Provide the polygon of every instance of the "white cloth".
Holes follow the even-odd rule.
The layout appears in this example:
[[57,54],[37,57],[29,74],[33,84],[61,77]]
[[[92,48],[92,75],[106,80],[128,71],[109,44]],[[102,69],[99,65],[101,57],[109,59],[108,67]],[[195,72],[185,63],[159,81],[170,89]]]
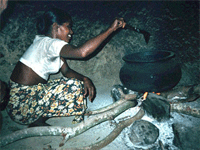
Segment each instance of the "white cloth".
[[46,80],[48,80],[49,75],[55,73],[57,73],[62,66],[63,65],[63,61],[60,58],[60,52],[63,46],[69,43],[59,39],[54,39],[46,36],[42,36],[36,35],[35,39],[34,39],[33,43],[27,50],[20,59],[21,62],[29,67],[36,73],[41,77]]

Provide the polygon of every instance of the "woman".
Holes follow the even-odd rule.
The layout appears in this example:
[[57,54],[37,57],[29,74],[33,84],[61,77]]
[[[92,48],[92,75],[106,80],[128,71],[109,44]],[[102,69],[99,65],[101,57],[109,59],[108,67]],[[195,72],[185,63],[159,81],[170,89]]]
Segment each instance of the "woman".
[[[9,116],[15,121],[22,124],[29,124],[30,127],[34,126],[49,125],[44,122],[50,117],[67,116],[76,116],[73,123],[80,122],[83,118],[86,107],[86,97],[89,96],[89,100],[92,102],[95,96],[95,88],[92,82],[89,78],[78,73],[71,69],[67,64],[66,59],[82,59],[93,53],[97,48],[108,36],[119,28],[124,27],[125,23],[122,18],[116,19],[110,27],[106,31],[91,39],[82,45],[78,47],[68,44],[73,33],[72,28],[71,30],[72,22],[71,18],[67,13],[62,10],[56,9],[55,8],[46,12],[39,20],[37,26],[37,30],[40,35],[36,35],[32,45],[28,49],[20,59],[13,71],[13,72],[10,78],[10,100],[7,108]],[[64,77],[54,80],[49,80],[50,75],[60,71]]]

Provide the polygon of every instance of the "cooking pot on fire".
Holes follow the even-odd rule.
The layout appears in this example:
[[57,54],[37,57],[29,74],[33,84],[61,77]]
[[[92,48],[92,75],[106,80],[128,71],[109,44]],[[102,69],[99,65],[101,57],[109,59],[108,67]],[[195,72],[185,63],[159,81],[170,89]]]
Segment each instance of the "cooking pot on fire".
[[120,70],[120,79],[123,85],[127,88],[134,91],[141,92],[160,92],[168,90],[172,88],[177,85],[181,78],[181,69],[179,64],[177,61],[174,53],[170,51],[160,50],[162,51],[151,51],[139,52],[126,55],[122,58],[125,62],[121,69]]

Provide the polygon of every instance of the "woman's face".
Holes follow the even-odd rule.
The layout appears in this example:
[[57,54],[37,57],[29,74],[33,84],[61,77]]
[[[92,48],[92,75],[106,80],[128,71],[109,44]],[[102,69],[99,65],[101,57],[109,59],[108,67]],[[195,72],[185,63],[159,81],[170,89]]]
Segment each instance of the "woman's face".
[[71,24],[69,22],[65,22],[67,23],[63,23],[60,27],[59,25],[58,30],[56,38],[63,40],[64,40],[64,41],[69,43],[70,40],[73,33],[73,32],[71,28]]

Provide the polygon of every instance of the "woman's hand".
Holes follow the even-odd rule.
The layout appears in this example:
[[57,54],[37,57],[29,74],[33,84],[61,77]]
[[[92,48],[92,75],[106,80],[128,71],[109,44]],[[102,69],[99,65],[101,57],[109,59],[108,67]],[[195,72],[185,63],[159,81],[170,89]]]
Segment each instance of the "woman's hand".
[[62,56],[61,59],[64,63],[61,68],[61,70],[60,70],[63,75],[64,76],[68,78],[75,78],[79,80],[84,82],[84,97],[85,97],[89,96],[89,100],[92,102],[94,99],[96,95],[96,92],[95,87],[92,81],[88,78],[71,69],[68,65],[66,61]]
[[90,96],[89,97],[89,99],[92,103],[96,95],[96,91],[95,87],[93,83],[89,78],[86,77],[85,76],[83,81],[84,83],[84,92],[85,90],[84,97]]
[[116,18],[112,25],[109,27],[114,30],[112,31],[115,31],[119,28],[124,28],[126,24],[123,18]]

